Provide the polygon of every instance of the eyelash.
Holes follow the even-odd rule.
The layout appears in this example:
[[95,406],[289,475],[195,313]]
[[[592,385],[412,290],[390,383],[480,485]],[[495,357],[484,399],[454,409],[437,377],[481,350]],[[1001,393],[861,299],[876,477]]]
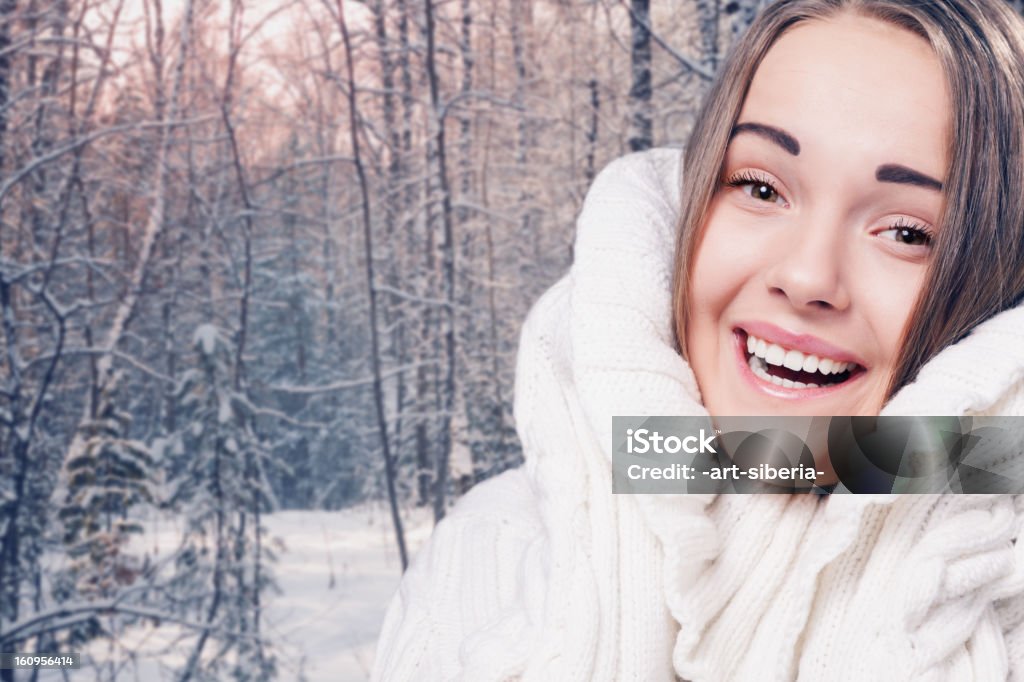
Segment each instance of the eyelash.
[[[740,188],[750,185],[766,186],[779,198],[785,200],[774,184],[765,175],[756,173],[752,171],[741,171],[728,178],[724,183],[727,187]],[[892,224],[875,234],[880,234],[885,232],[906,230],[913,233],[923,240],[923,244],[911,244],[911,246],[921,246],[930,247],[933,240],[933,233],[924,225],[910,221],[906,218],[901,216]]]
[[777,197],[782,198],[781,194],[776,187],[766,176],[749,171],[741,171],[726,180],[725,185],[734,188],[740,188],[749,185],[756,185],[768,187]]
[[902,216],[896,219],[895,223],[876,234],[892,231],[901,231],[905,230],[913,233],[924,241],[922,244],[907,244],[910,246],[919,246],[930,247],[933,240],[933,234],[927,227],[921,224],[910,221]]

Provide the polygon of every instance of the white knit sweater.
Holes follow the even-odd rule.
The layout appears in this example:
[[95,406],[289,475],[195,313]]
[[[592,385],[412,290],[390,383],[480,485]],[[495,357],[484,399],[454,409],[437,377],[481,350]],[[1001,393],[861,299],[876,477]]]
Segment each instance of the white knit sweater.
[[[612,414],[704,414],[693,373],[672,347],[669,289],[679,182],[679,151],[657,150],[616,160],[595,180],[580,218],[573,270],[538,301],[524,325],[517,367],[515,413],[526,459],[524,466],[479,485],[459,502],[413,562],[386,616],[373,679],[387,680],[792,680],[1003,680],[1024,674],[1024,542],[1016,543],[1024,513],[1024,499],[1014,496],[612,495],[610,456]],[[892,414],[1024,414],[1024,309],[1000,314],[935,359],[884,410]]]

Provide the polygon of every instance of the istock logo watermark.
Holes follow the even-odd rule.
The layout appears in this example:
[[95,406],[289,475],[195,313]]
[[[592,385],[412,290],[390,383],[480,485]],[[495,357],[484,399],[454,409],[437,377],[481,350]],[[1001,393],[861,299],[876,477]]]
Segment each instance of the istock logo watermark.
[[920,494],[949,493],[1024,494],[1024,416],[966,417],[940,416],[890,417],[824,416],[812,417],[744,416],[612,416],[612,493],[703,493]]
[[626,429],[627,443],[627,454],[676,454],[680,452],[691,454],[706,453],[717,454],[717,450],[712,444],[716,436],[715,432],[709,434],[703,429],[699,429],[699,435],[693,435],[682,437],[673,435],[663,436],[657,431],[642,428],[640,429]]

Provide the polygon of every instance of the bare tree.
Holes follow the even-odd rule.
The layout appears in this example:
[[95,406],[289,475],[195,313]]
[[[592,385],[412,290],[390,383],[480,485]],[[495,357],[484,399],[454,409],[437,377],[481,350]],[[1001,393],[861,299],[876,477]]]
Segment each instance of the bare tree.
[[641,151],[649,148],[653,145],[651,68],[651,49],[649,0],[631,0],[630,22],[632,38],[630,55],[631,59],[632,83],[629,94],[631,114],[631,132],[629,138],[629,147],[631,151]]
[[384,456],[385,471],[391,511],[403,572],[407,566],[408,560],[401,517],[398,506],[395,468],[390,449],[383,392],[383,379],[381,370],[380,337],[377,327],[377,294],[374,265],[372,219],[368,180],[362,159],[359,135],[359,118],[356,96],[356,86],[351,41],[344,13],[344,0],[336,0],[338,29],[342,37],[346,60],[346,79],[348,101],[349,129],[354,165],[358,179],[362,203],[361,208],[366,269],[366,278],[370,309],[371,364],[373,373],[373,390],[381,448]]
[[442,238],[440,246],[442,294],[444,303],[444,325],[443,330],[445,365],[442,392],[439,446],[435,466],[434,493],[434,511],[435,523],[443,518],[446,512],[449,465],[452,440],[451,428],[456,390],[456,332],[455,299],[456,248],[447,162],[445,119],[441,98],[436,60],[434,0],[425,0],[424,8],[426,44],[425,67],[430,95],[430,106],[428,114],[429,131],[432,144],[428,144],[428,162],[433,162],[428,169],[436,180],[436,187],[441,206],[440,215]]

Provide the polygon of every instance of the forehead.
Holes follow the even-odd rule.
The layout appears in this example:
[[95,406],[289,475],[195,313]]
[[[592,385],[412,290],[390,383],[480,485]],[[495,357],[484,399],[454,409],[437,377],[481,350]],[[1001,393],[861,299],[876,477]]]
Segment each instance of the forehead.
[[951,114],[946,80],[936,56],[925,39],[907,30],[879,20],[845,12],[829,19],[802,22],[785,33],[770,49],[754,75],[739,119],[780,127],[795,136],[801,144],[801,156],[832,158],[839,154],[852,161],[905,163],[941,179],[946,171]]

